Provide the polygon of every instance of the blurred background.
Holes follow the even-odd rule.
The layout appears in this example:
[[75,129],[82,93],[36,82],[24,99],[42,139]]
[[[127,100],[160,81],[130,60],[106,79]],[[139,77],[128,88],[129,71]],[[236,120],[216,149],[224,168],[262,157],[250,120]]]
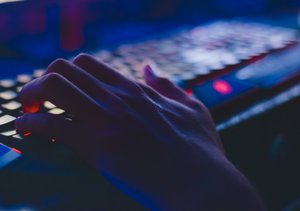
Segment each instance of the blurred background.
[[[52,60],[57,57],[69,57],[79,52],[84,51],[92,52],[100,48],[112,48],[120,43],[140,40],[151,35],[186,25],[196,25],[217,19],[226,19],[239,18],[258,19],[262,21],[292,27],[298,27],[297,19],[300,8],[299,0],[246,0],[242,1],[226,0],[205,0],[201,1],[193,0],[151,0],[66,0],[62,1],[54,0],[30,0],[28,1],[8,1],[1,1],[0,8],[0,76],[15,75],[19,70],[25,72],[30,70],[34,67],[44,67]],[[13,61],[18,59],[18,65]]]

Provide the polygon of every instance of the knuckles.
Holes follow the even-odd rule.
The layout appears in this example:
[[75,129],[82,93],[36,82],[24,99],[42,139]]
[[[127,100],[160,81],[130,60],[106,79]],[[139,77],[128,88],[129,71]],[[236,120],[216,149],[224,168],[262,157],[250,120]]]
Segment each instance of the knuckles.
[[28,101],[28,100],[29,92],[30,94],[33,90],[40,89],[46,91],[52,89],[57,85],[61,83],[62,79],[62,77],[60,74],[56,73],[50,73],[48,74],[43,76],[39,78],[35,79],[27,84],[23,87],[19,94],[19,100],[22,102]]
[[82,53],[78,55],[78,57],[77,55],[73,61],[73,63],[77,64],[81,64],[87,62],[90,57],[88,54]]
[[50,64],[47,69],[46,74],[48,74],[54,72],[61,73],[62,75],[63,71],[67,68],[65,68],[69,63],[68,61],[60,58],[61,59],[57,59]]
[[56,73],[50,73],[46,75],[42,78],[41,88],[45,90],[48,90],[52,88],[61,83],[62,80],[62,76],[60,74]]

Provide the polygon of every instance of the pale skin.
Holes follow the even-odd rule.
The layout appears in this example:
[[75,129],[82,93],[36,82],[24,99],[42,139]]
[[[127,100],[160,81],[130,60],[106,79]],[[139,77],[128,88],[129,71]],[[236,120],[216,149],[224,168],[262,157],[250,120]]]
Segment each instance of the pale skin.
[[[157,77],[149,65],[144,68],[144,76],[146,84],[141,84],[122,75],[112,68],[89,55],[81,54],[71,62],[60,59],[49,65],[46,74],[26,85],[21,91],[20,98],[25,114],[17,119],[16,126],[18,131],[29,131],[35,134],[50,138],[54,137],[76,152],[101,174],[114,184],[118,188],[146,207],[156,210],[264,210],[263,204],[246,178],[227,160],[213,122],[208,111],[202,103],[187,95],[179,88],[166,79]],[[39,105],[47,99],[74,116],[72,120],[49,114],[36,112]]]

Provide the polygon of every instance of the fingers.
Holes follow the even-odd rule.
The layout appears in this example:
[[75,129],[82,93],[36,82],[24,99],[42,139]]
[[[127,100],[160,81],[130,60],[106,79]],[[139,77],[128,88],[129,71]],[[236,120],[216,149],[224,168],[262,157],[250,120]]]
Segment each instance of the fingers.
[[83,69],[95,77],[104,82],[111,85],[126,84],[130,83],[130,81],[120,73],[115,70],[107,65],[97,60],[93,57],[89,55],[85,54],[79,54],[73,61],[74,64]]
[[73,63],[99,80],[105,83],[106,84],[113,86],[113,88],[111,88],[111,92],[113,92],[120,97],[122,97],[117,93],[124,93],[124,92],[132,94],[139,95],[143,93],[143,91],[135,82],[118,72],[116,70],[102,62],[99,61],[93,57],[89,55],[85,54],[79,54],[73,61]]
[[82,90],[89,95],[94,97],[99,96],[107,98],[112,98],[113,94],[107,91],[107,89],[101,88],[105,86],[103,83],[91,75],[87,72],[83,70],[79,67],[65,60],[61,59],[57,59],[49,65],[48,69],[44,75],[51,73],[57,73],[63,76]]
[[89,96],[65,78],[57,73],[51,73],[46,75],[32,81],[30,83],[23,87],[19,97],[23,105],[23,110],[26,112],[30,112],[37,103],[47,100],[51,102],[57,106],[78,117],[83,117],[97,115],[99,111],[103,112],[100,105],[96,102]]
[[146,84],[148,85],[158,92],[166,97],[182,103],[186,103],[188,98],[188,96],[178,87],[172,83],[172,82],[165,78],[157,77],[150,66],[148,65],[147,65],[144,70],[144,76]]
[[30,132],[34,134],[43,136],[49,138],[68,139],[75,136],[73,133],[78,130],[73,122],[64,118],[63,117],[45,113],[27,113],[17,119],[15,123],[16,125],[16,129],[21,132]]

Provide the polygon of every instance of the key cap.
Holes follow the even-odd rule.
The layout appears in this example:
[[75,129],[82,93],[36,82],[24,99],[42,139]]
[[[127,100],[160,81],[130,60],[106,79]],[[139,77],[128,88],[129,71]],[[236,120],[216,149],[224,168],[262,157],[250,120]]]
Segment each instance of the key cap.
[[34,71],[33,75],[36,79],[37,78],[43,75],[46,71],[42,69],[38,69]]
[[19,75],[18,75],[16,80],[18,80],[16,81],[22,84],[25,84],[31,81],[32,80],[32,76],[27,74],[21,74]]
[[65,113],[65,111],[59,108],[53,108],[55,109],[51,109],[51,110],[47,112],[52,114],[59,115]]
[[11,130],[9,131],[0,133],[3,135],[6,136],[11,136],[16,135],[17,131],[16,133],[16,130]]
[[49,101],[45,101],[44,103],[44,107],[47,109],[52,109],[56,108],[56,106],[50,102]]
[[9,91],[1,92],[0,94],[0,98],[4,99],[5,100],[11,100],[17,97],[17,93],[16,93],[12,91],[8,90]]
[[9,123],[13,122],[16,118],[12,116],[8,115],[3,115],[5,116],[0,117],[0,126],[2,126]]
[[15,125],[14,127],[14,121],[16,118],[10,115],[3,115],[5,116],[1,116],[0,119],[0,131],[3,132],[9,131],[13,129],[14,129]]
[[13,111],[18,109],[21,108],[22,104],[21,106],[21,103],[15,101],[11,101],[5,104],[2,104],[2,107],[8,110]]
[[17,134],[12,136],[14,137],[12,138],[21,139],[22,141],[23,137],[22,139],[21,135]]
[[200,64],[196,65],[194,65],[192,69],[194,71],[192,72],[196,74],[195,75],[199,76],[199,75],[203,76],[201,75],[206,75],[210,73],[210,69],[208,67],[204,66],[203,66]]
[[4,88],[11,88],[15,86],[16,84],[17,83],[13,80],[9,79],[3,79],[5,80],[0,80],[0,86]]
[[195,79],[196,77],[197,76],[193,73],[191,72],[188,72],[180,74],[179,78],[182,80],[186,81]]

